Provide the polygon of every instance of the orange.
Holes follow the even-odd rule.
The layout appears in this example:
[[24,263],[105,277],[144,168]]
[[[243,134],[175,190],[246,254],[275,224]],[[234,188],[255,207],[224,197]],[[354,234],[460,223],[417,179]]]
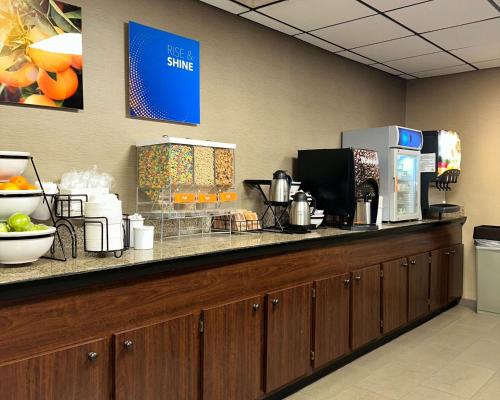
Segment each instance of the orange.
[[57,107],[57,105],[53,100],[48,97],[44,95],[39,95],[33,94],[26,98],[23,102],[24,104],[35,105],[51,107]]
[[40,68],[50,72],[60,72],[64,71],[69,68],[72,62],[72,55],[66,54],[51,52],[40,49],[29,47],[28,50],[28,54],[32,60],[34,64]]
[[21,68],[16,71],[12,71],[0,70],[0,83],[9,86],[19,88],[29,86],[36,81],[37,73],[37,68],[33,64],[28,62],[24,64]]
[[36,186],[31,184],[29,184],[25,187],[21,189],[26,190],[37,190],[40,189]]
[[20,190],[20,189],[16,184],[9,182],[7,183],[3,183],[2,186],[1,190]]
[[9,182],[16,185],[17,186],[22,190],[25,190],[30,184],[30,183],[25,177],[21,176],[14,176],[9,179]]
[[56,73],[56,81],[44,70],[40,69],[37,80],[39,87],[45,95],[55,100],[63,100],[74,95],[78,88],[78,78],[75,72],[71,67],[64,71]]
[[81,55],[72,55],[72,65],[70,65],[74,68],[81,70],[83,65],[83,60]]

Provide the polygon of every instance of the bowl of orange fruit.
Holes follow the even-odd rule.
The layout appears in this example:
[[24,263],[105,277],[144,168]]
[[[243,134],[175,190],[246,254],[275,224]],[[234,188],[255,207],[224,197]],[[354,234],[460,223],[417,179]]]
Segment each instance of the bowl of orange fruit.
[[7,151],[0,151],[0,181],[8,180],[11,177],[15,176],[22,175],[26,168],[28,164],[29,160],[31,156],[29,152]]
[[10,215],[18,212],[29,215],[35,211],[42,202],[43,198],[43,194],[42,190],[30,183],[25,177],[20,175],[11,177],[8,181],[0,182],[0,221],[4,221],[8,219]]

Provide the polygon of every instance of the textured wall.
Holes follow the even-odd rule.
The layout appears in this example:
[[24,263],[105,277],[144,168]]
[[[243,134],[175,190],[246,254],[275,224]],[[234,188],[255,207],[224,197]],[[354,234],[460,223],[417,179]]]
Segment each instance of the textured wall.
[[462,143],[462,172],[458,183],[447,196],[448,202],[465,206],[465,211],[468,218],[464,231],[465,259],[464,298],[476,299],[475,253],[472,236],[474,226],[485,224],[500,225],[500,164],[499,160],[500,136],[500,68],[421,80],[410,81],[407,90],[407,125],[425,129],[451,129],[459,132]]
[[[82,113],[0,105],[1,149],[26,150],[34,153],[44,179],[57,179],[66,170],[88,168],[95,164],[116,177],[116,190],[122,194],[128,211],[134,208],[136,175],[135,144],[137,139],[158,137],[164,134],[176,136],[232,142],[237,144],[237,182],[247,178],[267,178],[278,168],[289,169],[298,148],[333,147],[340,145],[340,132],[345,129],[403,123],[405,115],[405,82],[395,77],[337,56],[298,40],[193,0],[119,0],[72,0],[83,7],[84,83],[85,108]],[[197,127],[127,118],[126,79],[126,24],[129,19],[201,41],[201,125]],[[247,195],[240,183],[240,193],[244,199]]]

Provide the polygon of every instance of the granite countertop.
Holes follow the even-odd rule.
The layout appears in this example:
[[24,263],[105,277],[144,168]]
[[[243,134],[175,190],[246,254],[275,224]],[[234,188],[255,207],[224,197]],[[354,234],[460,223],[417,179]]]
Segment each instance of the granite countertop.
[[[139,267],[154,263],[174,264],[176,260],[199,256],[206,256],[269,247],[278,247],[282,245],[325,239],[343,238],[347,236],[351,238],[371,236],[390,230],[406,230],[423,225],[431,225],[447,223],[453,220],[459,221],[464,218],[455,218],[442,220],[428,220],[391,224],[383,224],[379,231],[365,232],[350,231],[333,228],[322,228],[307,234],[289,234],[266,232],[258,233],[210,234],[194,236],[186,236],[178,238],[169,238],[155,242],[154,250],[127,250],[121,258],[116,258],[111,255],[101,257],[79,251],[77,260],[70,258],[65,262],[43,259],[27,266],[8,266],[0,265],[0,287],[12,284],[44,280],[61,277],[67,277],[101,271],[107,271],[125,268],[134,266]],[[69,248],[65,251],[69,254]]]

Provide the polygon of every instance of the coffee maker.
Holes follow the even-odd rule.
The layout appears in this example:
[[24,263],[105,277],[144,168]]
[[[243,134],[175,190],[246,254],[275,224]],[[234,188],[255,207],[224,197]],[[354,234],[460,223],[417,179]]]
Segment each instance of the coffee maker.
[[302,182],[301,187],[304,191],[309,191],[316,199],[317,208],[324,210],[328,222],[343,229],[354,230],[374,230],[378,228],[376,224],[378,208],[380,175],[378,156],[376,151],[361,149],[346,148],[336,149],[298,150],[298,178]]

